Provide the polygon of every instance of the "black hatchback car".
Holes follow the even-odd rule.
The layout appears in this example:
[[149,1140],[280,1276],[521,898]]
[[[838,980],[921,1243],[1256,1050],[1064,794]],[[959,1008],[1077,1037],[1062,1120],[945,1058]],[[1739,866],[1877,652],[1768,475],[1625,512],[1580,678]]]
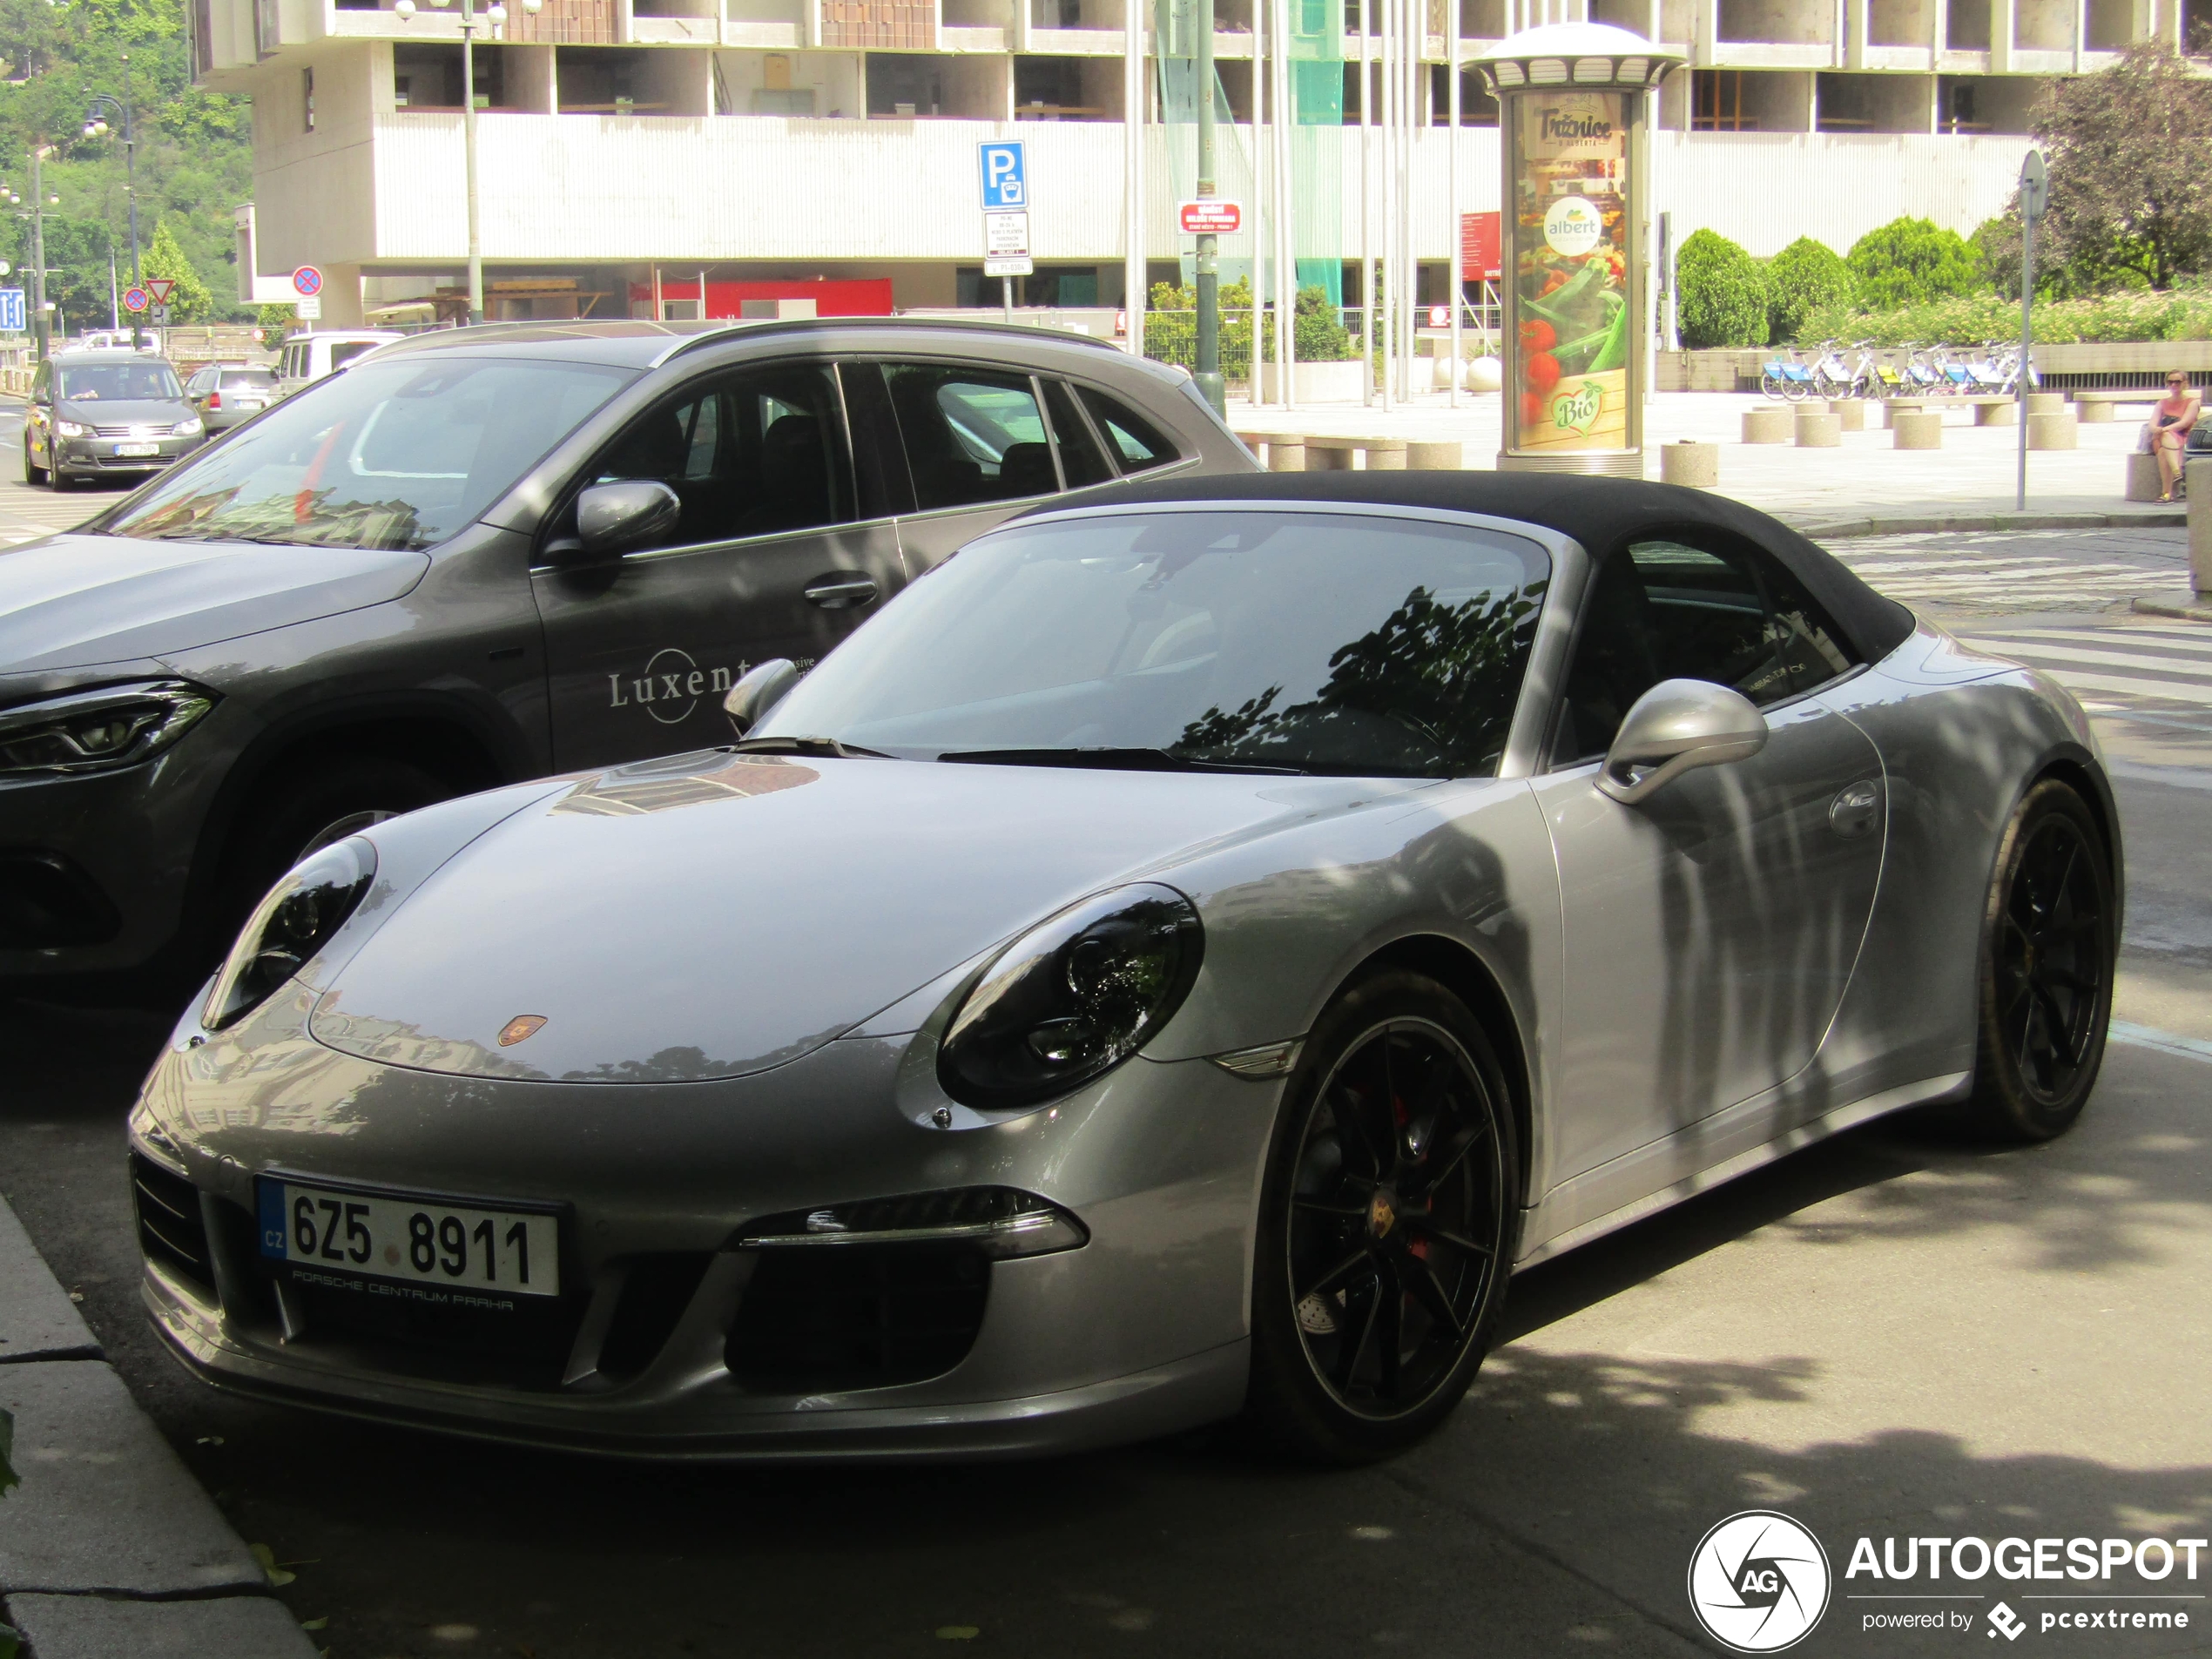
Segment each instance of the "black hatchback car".
[[30,393],[24,432],[24,480],[63,489],[78,479],[97,476],[139,477],[172,464],[206,442],[206,428],[169,362],[159,355],[131,350],[91,349],[57,353],[38,368]]
[[721,698],[751,663],[818,658],[890,594],[1024,505],[1132,476],[1252,469],[1255,463],[1177,372],[1076,336],[986,325],[833,320],[735,325],[509,324],[419,336],[303,390],[81,528],[0,554],[0,987],[22,991],[60,977],[205,969],[221,933],[298,858],[366,823],[496,783],[702,747],[730,738]]

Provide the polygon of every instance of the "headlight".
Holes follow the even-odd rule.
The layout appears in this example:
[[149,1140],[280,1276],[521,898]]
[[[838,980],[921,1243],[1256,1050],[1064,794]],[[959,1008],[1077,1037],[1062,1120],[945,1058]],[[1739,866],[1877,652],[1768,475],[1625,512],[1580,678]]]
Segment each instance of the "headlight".
[[187,436],[199,435],[203,429],[203,423],[198,417],[192,417],[177,423],[172,429],[172,435]]
[[215,705],[213,694],[184,682],[156,682],[80,692],[0,711],[0,775],[40,772],[75,773],[111,770],[139,763],[172,745]]
[[1203,951],[1203,933],[1195,907],[1183,894],[1165,886],[1142,883],[1086,900],[1035,927],[1004,950],[968,995],[946,1032],[939,1054],[939,1081],[948,1095],[972,1107],[1001,1109],[1031,1105],[1065,1093],[1103,1074],[1138,1050],[1174,1014],[1196,979]]
[[368,840],[354,836],[310,855],[276,884],[253,914],[217,977],[202,1015],[202,1023],[212,1030],[224,1028],[266,1001],[316,954],[357,907],[376,870],[374,850]]
[[72,438],[81,438],[91,435],[93,430],[91,427],[65,419],[57,419],[54,424],[56,432],[62,436]]

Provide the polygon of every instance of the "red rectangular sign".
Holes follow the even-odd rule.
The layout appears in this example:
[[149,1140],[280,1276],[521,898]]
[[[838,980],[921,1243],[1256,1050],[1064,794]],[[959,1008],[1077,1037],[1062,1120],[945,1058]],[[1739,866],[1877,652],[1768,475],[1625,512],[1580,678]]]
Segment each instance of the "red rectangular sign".
[[1501,273],[1501,233],[1499,212],[1462,213],[1461,218],[1462,279],[1469,280],[1495,280]]
[[1233,201],[1213,199],[1182,202],[1179,206],[1178,219],[1183,234],[1234,234],[1241,229],[1241,204]]

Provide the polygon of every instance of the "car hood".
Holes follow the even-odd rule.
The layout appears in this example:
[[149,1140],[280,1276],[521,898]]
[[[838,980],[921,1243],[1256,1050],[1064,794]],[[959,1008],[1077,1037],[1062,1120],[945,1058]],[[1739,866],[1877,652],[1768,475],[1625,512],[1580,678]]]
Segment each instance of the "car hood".
[[194,417],[194,410],[182,400],[99,400],[83,401],[65,400],[56,405],[57,416],[86,424],[105,426],[138,425],[165,429]]
[[[1375,781],[718,754],[632,766],[583,781],[482,834],[407,898],[331,977],[311,1016],[310,1033],[323,1045],[388,1064],[464,1076],[617,1083],[701,1081],[765,1070],[816,1049],[1077,899],[1226,843],[1377,798]],[[543,1023],[517,1041],[509,1028],[521,1015]]]
[[0,672],[67,668],[159,657],[401,597],[420,580],[430,562],[421,552],[135,539],[78,533],[65,534],[0,552]]

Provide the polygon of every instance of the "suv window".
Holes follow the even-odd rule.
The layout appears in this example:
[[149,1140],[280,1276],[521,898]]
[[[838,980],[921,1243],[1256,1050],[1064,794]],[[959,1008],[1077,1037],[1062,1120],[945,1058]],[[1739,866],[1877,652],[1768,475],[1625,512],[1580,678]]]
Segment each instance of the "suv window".
[[918,509],[925,511],[1052,494],[1061,488],[1059,473],[1031,377],[955,366],[892,363],[882,366],[911,472]]
[[384,341],[351,341],[337,343],[331,347],[330,366],[334,371],[355,359],[378,348]]
[[1556,763],[1568,764],[1603,756],[1635,698],[1662,679],[1685,677],[1729,685],[1761,707],[1811,689],[1852,665],[1840,632],[1777,560],[1715,537],[1708,543],[1663,538],[1636,543],[1605,559],[1584,614],[1553,751]]
[[1089,387],[1082,388],[1082,397],[1110,444],[1122,473],[1130,474],[1163,465],[1178,458],[1176,450],[1154,426],[1116,399]]
[[275,376],[269,369],[257,368],[220,370],[220,385],[222,388],[265,388],[274,385]]
[[677,525],[649,546],[684,546],[807,529],[854,520],[853,491],[834,375],[825,364],[785,364],[735,372],[695,383],[648,414],[617,440],[591,475],[596,482],[650,478],[667,483],[684,502]]
[[1041,381],[1067,489],[1074,489],[1108,482],[1115,475],[1098,447],[1087,421],[1081,415],[1068,385],[1052,378]]

